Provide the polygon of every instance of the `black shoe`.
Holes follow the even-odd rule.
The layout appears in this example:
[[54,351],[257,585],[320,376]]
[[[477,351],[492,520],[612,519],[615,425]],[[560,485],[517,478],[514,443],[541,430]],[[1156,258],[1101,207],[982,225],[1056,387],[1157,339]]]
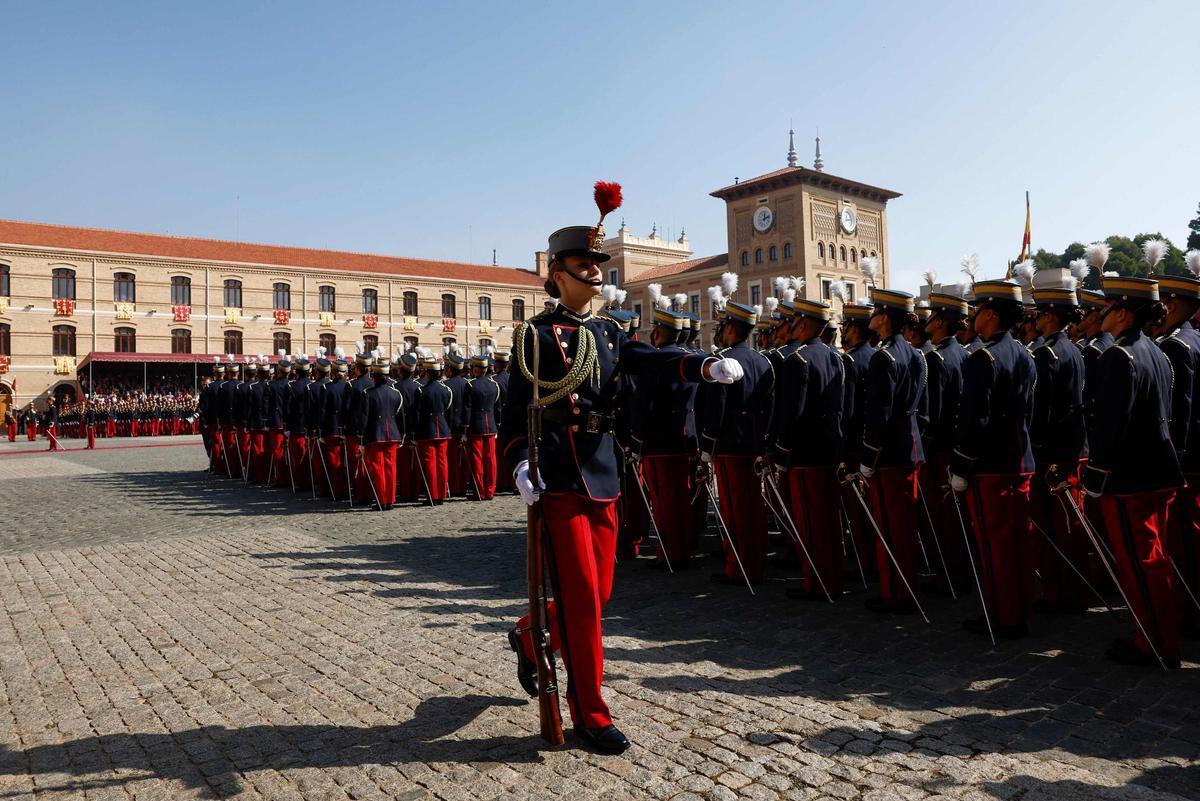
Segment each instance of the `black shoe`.
[[[1106,652],[1107,658],[1120,664],[1134,666],[1158,666],[1159,662],[1153,653],[1141,650],[1127,640],[1114,640]],[[1180,665],[1178,660],[1171,661],[1166,660],[1167,668],[1172,669],[1179,669]]]
[[517,654],[517,676],[519,684],[531,698],[537,697],[539,688],[536,664],[525,656],[517,629],[513,628],[508,635],[508,639],[511,649]]
[[611,755],[617,755],[622,753],[630,747],[630,742],[614,724],[599,728],[587,728],[580,726],[575,726],[574,733],[590,748],[602,754]]

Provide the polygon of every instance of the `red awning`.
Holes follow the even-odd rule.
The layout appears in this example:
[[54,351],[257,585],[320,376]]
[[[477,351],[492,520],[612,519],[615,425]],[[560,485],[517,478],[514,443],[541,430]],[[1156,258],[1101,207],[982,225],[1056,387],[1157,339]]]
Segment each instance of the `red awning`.
[[[227,363],[227,356],[223,354],[191,354],[157,353],[99,352],[93,352],[84,356],[77,364],[77,370],[85,368],[89,364],[121,363],[172,364],[188,364],[213,365],[216,358],[222,363]],[[252,357],[259,361],[258,355],[243,355],[233,355],[233,360],[238,363],[247,363]],[[272,363],[279,360],[278,356],[270,355],[267,360]]]

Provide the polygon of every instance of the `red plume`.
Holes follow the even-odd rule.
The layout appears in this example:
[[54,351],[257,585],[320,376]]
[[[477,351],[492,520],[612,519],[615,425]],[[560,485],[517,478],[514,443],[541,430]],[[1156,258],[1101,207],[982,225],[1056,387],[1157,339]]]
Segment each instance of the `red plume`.
[[594,188],[594,199],[600,211],[602,220],[609,213],[620,207],[623,201],[621,184],[620,183],[597,181]]

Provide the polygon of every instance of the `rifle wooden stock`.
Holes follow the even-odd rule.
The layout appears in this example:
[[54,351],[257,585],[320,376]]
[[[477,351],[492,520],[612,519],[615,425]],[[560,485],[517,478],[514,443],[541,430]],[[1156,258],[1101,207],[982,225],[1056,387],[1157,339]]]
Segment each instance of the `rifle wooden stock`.
[[[527,574],[530,630],[537,672],[540,733],[543,739],[553,747],[562,746],[565,741],[562,725],[552,643],[548,631],[545,583],[544,522],[542,502],[540,498],[527,511]],[[540,442],[542,411],[539,400],[539,354],[537,330],[532,330],[533,347],[532,399],[527,411],[529,477],[535,489],[539,486]],[[517,347],[523,347],[523,343],[517,338]]]

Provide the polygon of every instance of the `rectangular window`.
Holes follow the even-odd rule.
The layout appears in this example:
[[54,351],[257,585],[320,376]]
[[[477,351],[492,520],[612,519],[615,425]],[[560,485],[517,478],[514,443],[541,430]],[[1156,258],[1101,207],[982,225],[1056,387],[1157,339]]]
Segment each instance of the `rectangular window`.
[[690,296],[690,313],[696,315],[700,315],[700,297],[699,293],[692,293]]
[[277,355],[282,350],[285,354],[291,352],[290,332],[275,332],[273,336],[273,350]]
[[191,332],[187,329],[174,329],[171,333],[171,352],[175,354],[191,354]]
[[403,314],[406,316],[416,317],[418,314],[418,296],[416,291],[406,291],[403,295]]
[[491,301],[489,297],[480,297],[478,300],[478,318],[481,320],[491,321]]
[[243,333],[239,331],[224,331],[224,348],[223,352],[227,354],[242,354]]
[[[227,308],[236,308],[240,309],[242,306],[242,285],[240,281],[232,279],[228,279],[224,281],[224,306]],[[225,352],[230,353],[227,349]]]
[[525,319],[525,305],[523,299],[518,298],[512,301],[512,320],[515,322],[523,322]]
[[452,319],[456,318],[456,297],[452,294],[442,294],[442,317],[446,319]]
[[608,273],[609,278],[608,283],[611,285],[616,286],[618,282],[618,270],[615,268],[611,268]]
[[[319,335],[319,345],[325,349],[327,356],[333,356],[333,352],[336,347],[336,335],[329,333],[323,333]],[[370,338],[364,336],[364,344],[367,353],[371,352],[372,346],[366,346],[366,343]]]
[[119,303],[136,303],[135,279],[134,275],[130,273],[116,273],[114,276],[114,302]]
[[846,286],[846,292],[847,302],[851,303],[855,303],[855,295],[856,285],[852,283],[847,282],[845,286]]
[[171,279],[171,299],[172,305],[176,305],[191,306],[191,285],[190,278],[185,276],[173,276]]
[[750,284],[750,306],[761,305],[762,299],[761,284],[757,282]]
[[291,307],[290,300],[290,285],[283,282],[278,282],[273,284],[273,310],[282,311],[290,311]]
[[5,356],[11,356],[11,330],[9,324],[0,324],[0,355]]
[[75,329],[71,326],[62,325],[53,327],[52,355],[57,356],[76,356],[76,344]]
[[831,297],[831,293],[832,279],[821,278],[821,300],[828,301]]
[[362,314],[378,314],[378,292],[374,289],[368,288],[362,290]]
[[6,264],[0,264],[0,297],[10,297],[10,265]]
[[378,335],[363,335],[363,341],[365,352],[369,353],[375,350],[379,345]]
[[136,333],[134,329],[130,328],[118,328],[114,330],[114,351],[120,353],[132,353],[136,352]]
[[634,311],[636,316],[640,318],[642,314],[642,303],[634,303]]
[[67,268],[55,268],[52,274],[52,286],[53,298],[57,300],[76,300],[75,271]]
[[319,286],[319,312],[325,312],[332,313],[336,312],[336,301],[335,288],[332,286]]

